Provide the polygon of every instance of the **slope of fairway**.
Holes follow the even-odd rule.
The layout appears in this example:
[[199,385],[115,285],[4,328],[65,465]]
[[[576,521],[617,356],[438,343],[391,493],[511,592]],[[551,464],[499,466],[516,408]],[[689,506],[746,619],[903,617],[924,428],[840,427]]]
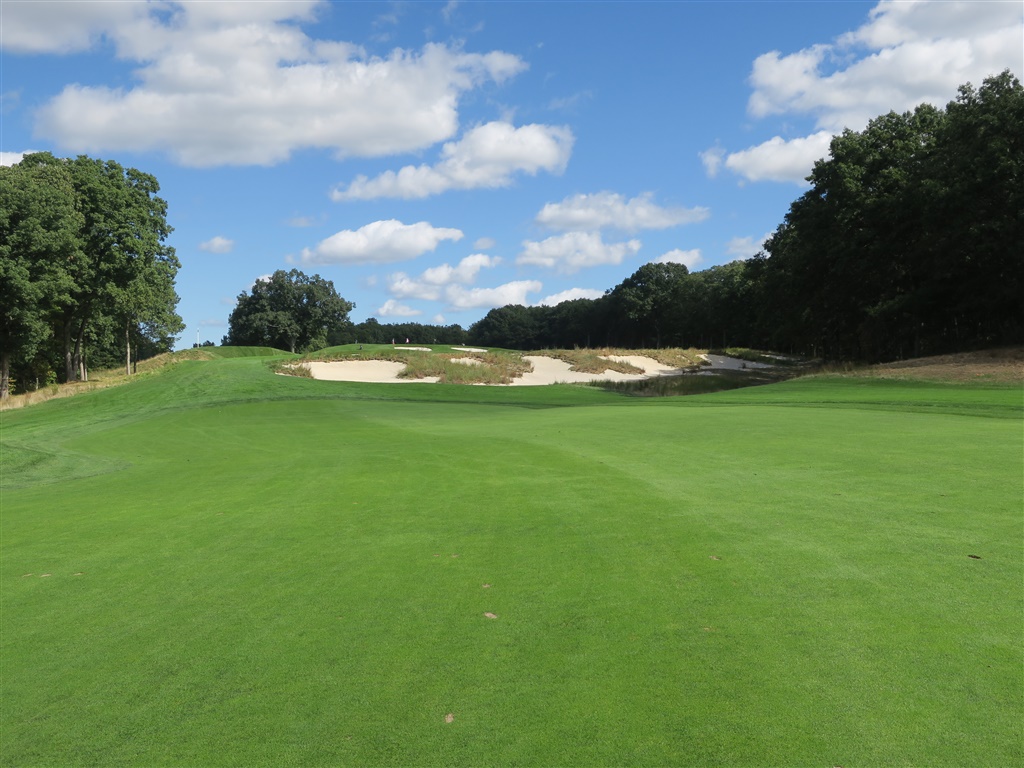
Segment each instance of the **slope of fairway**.
[[1010,765],[1022,762],[1022,444],[1020,388],[813,379],[695,398],[633,399],[586,387],[494,388],[435,385],[357,385],[275,376],[260,357],[182,363],[134,384],[0,414],[0,662],[0,762],[4,765]]

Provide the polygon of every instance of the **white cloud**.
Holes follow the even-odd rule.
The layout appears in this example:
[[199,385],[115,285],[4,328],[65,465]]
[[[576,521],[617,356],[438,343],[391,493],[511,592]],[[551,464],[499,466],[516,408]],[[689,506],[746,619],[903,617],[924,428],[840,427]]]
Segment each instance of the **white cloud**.
[[[499,83],[526,69],[521,58],[504,52],[466,53],[457,47],[431,43],[416,51],[396,49],[385,57],[368,56],[356,44],[310,39],[295,23],[311,18],[312,2],[219,3],[63,3],[60,10],[82,6],[132,7],[134,13],[97,13],[96,25],[31,44],[37,50],[74,50],[87,46],[100,34],[112,41],[120,58],[139,62],[135,83],[123,88],[72,84],[37,111],[36,133],[71,151],[93,153],[115,150],[120,152],[163,151],[183,165],[205,167],[223,165],[274,165],[301,149],[331,149],[338,156],[380,156],[423,149],[451,137],[458,128],[458,103],[461,95],[488,81]],[[10,3],[21,26],[43,36],[53,7],[45,3]],[[33,5],[47,9],[48,16],[23,9]],[[5,3],[5,26],[10,14]]]
[[457,266],[453,267],[446,263],[428,269],[423,272],[421,279],[429,283],[437,285],[446,285],[450,283],[472,283],[481,269],[495,267],[501,262],[501,258],[482,254],[473,254],[462,259]]
[[749,109],[753,116],[799,113],[815,115],[818,128],[836,133],[847,127],[859,131],[870,119],[891,110],[906,111],[925,101],[942,107],[955,96],[957,86],[969,81],[976,83],[1007,68],[1017,69],[1021,62],[1021,39],[1024,32],[1024,7],[1019,3],[934,2],[887,2],[876,4],[867,23],[829,45],[817,45],[785,56],[774,50],[754,61]]
[[377,199],[382,197],[412,199],[422,198],[456,189],[495,188],[509,186],[517,173],[535,175],[541,171],[558,174],[563,172],[570,156],[574,139],[569,127],[533,124],[516,127],[505,121],[495,121],[472,128],[459,141],[446,143],[442,148],[440,161],[434,165],[406,166],[397,171],[387,171],[372,179],[360,175],[343,189],[339,186],[330,192],[334,201]]
[[459,229],[436,228],[425,222],[408,225],[393,219],[370,223],[357,230],[343,230],[322,241],[314,249],[304,248],[301,254],[302,262],[308,264],[332,264],[389,263],[413,259],[425,253],[434,251],[441,242],[447,240],[459,241],[464,235]]
[[768,232],[757,239],[751,236],[741,237],[735,237],[729,240],[726,246],[726,252],[737,259],[745,260],[752,257],[763,250],[764,242],[774,233]]
[[446,323],[446,319],[444,315],[439,313],[433,316],[432,322],[437,325],[443,325]]
[[654,263],[676,263],[685,265],[691,271],[703,261],[703,259],[700,249],[683,250],[679,249],[675,249],[665,253],[654,260]]
[[[726,157],[723,165],[749,181],[769,180],[802,183],[810,172],[814,160],[827,154],[828,137],[845,129],[862,130],[870,119],[890,111],[905,112],[924,102],[941,107],[956,97],[957,86],[969,82],[979,85],[984,78],[1008,68],[1018,74],[1022,63],[1021,40],[1024,35],[1024,4],[1010,2],[902,2],[883,0],[870,11],[868,22],[831,43],[814,45],[787,55],[773,50],[754,60],[750,81],[753,88],[747,107],[753,117],[806,115],[813,118],[817,132],[807,137],[785,140],[780,136]],[[722,165],[722,157],[713,149],[701,154],[708,175],[713,177]]]
[[411,277],[403,272],[398,272],[388,276],[388,291],[393,295],[400,298],[413,298],[432,301],[440,300],[441,295],[441,287],[437,285],[428,283]]
[[482,237],[475,241],[473,247],[477,250],[488,250],[494,248],[496,245],[496,241],[492,238],[486,237]]
[[422,312],[406,305],[401,304],[393,299],[388,299],[377,311],[377,315],[381,317],[411,317],[420,315]]
[[463,258],[455,268],[446,263],[427,269],[417,278],[410,278],[405,272],[398,272],[388,277],[388,290],[398,298],[411,297],[427,300],[438,300],[441,296],[443,287],[454,284],[469,284],[474,282],[480,270],[497,266],[502,260],[498,257],[493,257],[483,254],[474,254]]
[[199,250],[211,253],[220,254],[230,253],[233,249],[235,244],[233,240],[218,235],[210,239],[199,244]]
[[816,160],[828,157],[829,147],[833,135],[827,131],[821,131],[806,137],[787,140],[777,136],[759,145],[729,154],[725,162],[726,167],[750,181],[781,181],[806,185],[806,178],[810,173]]
[[450,23],[453,15],[456,9],[459,4],[459,0],[448,0],[448,1],[441,11],[443,17],[446,23]]
[[528,293],[540,291],[543,286],[541,282],[533,280],[511,282],[492,288],[469,288],[459,285],[448,286],[445,291],[445,297],[450,306],[456,309],[494,308],[512,304],[526,305],[528,302],[526,297]]
[[592,289],[572,288],[567,290],[548,296],[538,302],[538,306],[555,306],[566,301],[584,298],[587,299],[597,299],[604,295],[604,291]]
[[32,2],[6,2],[3,11],[3,33],[0,37],[0,47],[6,51],[31,54],[46,53],[66,54],[88,50],[119,28],[124,28],[144,18],[149,11],[143,3],[102,2],[98,3],[77,2],[61,3],[59,8],[49,3]]
[[716,178],[726,154],[725,149],[719,146],[715,146],[698,154],[705,168],[708,178]]
[[517,264],[537,265],[557,270],[567,274],[573,273],[583,268],[607,264],[619,264],[628,256],[636,254],[641,246],[641,242],[635,239],[620,243],[604,243],[599,232],[570,232],[565,234],[551,237],[539,242],[526,240],[523,244],[524,249],[516,259]]
[[20,152],[12,152],[0,151],[0,166],[12,166],[18,163],[23,159],[25,155],[34,154],[38,150],[28,150]]
[[686,208],[679,207],[667,208],[655,204],[651,193],[642,194],[627,201],[622,195],[605,191],[592,194],[579,194],[565,199],[559,203],[547,203],[536,217],[536,223],[555,230],[596,230],[610,227],[630,232],[634,232],[646,229],[662,229],[702,221],[708,217],[709,211],[704,207]]

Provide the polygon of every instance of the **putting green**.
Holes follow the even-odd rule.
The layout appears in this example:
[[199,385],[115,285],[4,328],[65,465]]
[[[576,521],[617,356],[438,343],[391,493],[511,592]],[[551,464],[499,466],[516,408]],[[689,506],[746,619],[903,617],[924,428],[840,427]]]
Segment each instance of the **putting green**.
[[258,358],[182,364],[134,384],[3,414],[0,616],[3,710],[0,761],[3,765],[511,765],[737,765],[1020,764],[1022,758],[1022,437],[1020,389],[813,379],[695,398],[633,399],[582,387],[497,389],[440,385],[357,385],[275,377]]

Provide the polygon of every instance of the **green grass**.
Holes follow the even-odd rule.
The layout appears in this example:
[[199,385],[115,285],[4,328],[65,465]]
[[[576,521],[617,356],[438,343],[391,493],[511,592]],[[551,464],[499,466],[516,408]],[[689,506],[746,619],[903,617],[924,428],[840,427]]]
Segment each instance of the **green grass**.
[[179,362],[133,383],[0,414],[0,765],[659,765],[1020,765],[1024,762],[1022,484],[1021,387],[949,385],[820,377],[700,396],[644,399],[582,386],[504,388],[351,384],[275,376],[273,356]]

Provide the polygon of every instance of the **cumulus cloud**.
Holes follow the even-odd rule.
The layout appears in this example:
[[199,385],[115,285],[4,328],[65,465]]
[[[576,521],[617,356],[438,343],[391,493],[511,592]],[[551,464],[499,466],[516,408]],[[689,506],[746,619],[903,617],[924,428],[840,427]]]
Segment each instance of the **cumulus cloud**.
[[68,54],[90,49],[104,38],[135,24],[146,17],[148,10],[144,3],[62,3],[57,13],[53,6],[46,3],[21,2],[5,4],[3,21],[4,27],[0,45],[4,51],[33,54],[42,53]]
[[393,299],[388,299],[377,311],[377,315],[381,317],[411,317],[421,315],[421,311],[400,303]]
[[778,181],[805,184],[816,160],[828,157],[830,142],[834,134],[827,131],[821,131],[806,137],[786,140],[778,136],[760,144],[731,154],[725,160],[726,167],[750,181]]
[[221,254],[229,253],[233,250],[235,243],[233,240],[218,235],[210,239],[199,244],[199,250],[210,253]]
[[[317,4],[306,2],[214,3],[166,3],[67,3],[56,17],[78,13],[82,6],[107,8],[77,32],[47,32],[50,17],[30,9],[48,4],[14,3],[5,8],[5,26],[13,22],[26,31],[26,46],[38,51],[79,50],[100,37],[112,41],[120,58],[139,62],[135,83],[120,88],[71,84],[36,112],[35,131],[70,151],[96,153],[107,151],[164,151],[182,165],[204,167],[223,165],[272,165],[286,160],[296,149],[330,149],[338,156],[379,156],[419,150],[450,138],[458,128],[458,101],[463,94],[486,82],[502,82],[527,66],[519,57],[502,52],[468,53],[456,47],[431,42],[418,51],[395,49],[385,57],[367,56],[359,46],[343,42],[310,39],[296,23],[309,19]],[[4,41],[14,37],[6,27]]]
[[512,281],[493,288],[469,288],[459,285],[451,285],[445,291],[445,298],[449,305],[456,309],[472,309],[500,307],[511,304],[528,304],[527,293],[539,292],[543,286],[541,282],[534,280]]
[[703,259],[700,249],[683,250],[681,249],[674,249],[663,254],[654,260],[654,263],[676,263],[685,265],[689,270],[693,270],[697,266],[702,263]]
[[762,251],[764,243],[773,233],[768,231],[758,239],[751,236],[743,237],[735,237],[729,240],[726,246],[726,252],[736,259],[744,260],[752,257]]
[[770,180],[803,183],[815,160],[827,154],[829,137],[845,129],[862,130],[871,118],[891,111],[904,112],[924,102],[942,107],[956,96],[956,88],[967,81],[979,85],[984,78],[1008,68],[1017,72],[1021,63],[1021,39],[1024,34],[1024,7],[1019,3],[933,2],[902,2],[882,0],[870,12],[866,23],[832,42],[819,44],[788,54],[773,50],[758,57],[753,63],[750,81],[752,88],[747,110],[754,118],[811,116],[817,130],[810,136],[787,139],[777,136],[763,143],[724,156],[717,148],[701,154],[708,175],[713,177],[724,166],[748,181]]
[[417,277],[411,277],[403,272],[394,273],[387,278],[388,291],[396,299],[389,300],[385,306],[391,314],[398,314],[399,310],[415,311],[400,303],[399,299],[414,299],[430,301],[442,301],[453,310],[490,308],[512,304],[527,304],[527,294],[542,290],[542,283],[535,280],[514,281],[494,287],[469,287],[478,276],[481,270],[497,266],[502,259],[482,254],[473,254],[464,258],[454,267],[446,263],[426,270]]
[[978,84],[985,77],[1020,65],[1024,7],[1018,3],[934,2],[883,2],[871,9],[868,22],[829,45],[820,44],[785,56],[774,50],[755,59],[750,81],[754,88],[747,108],[753,116],[800,113],[814,115],[818,128],[836,133],[848,127],[858,131],[873,117],[891,110],[905,111],[924,101],[941,106],[955,96],[957,86],[970,80]]
[[474,249],[482,251],[491,249],[495,247],[496,241],[492,238],[486,237],[482,237],[474,242]]
[[20,162],[25,155],[34,153],[33,149],[28,151],[15,152],[0,151],[0,166],[12,166]]
[[302,262],[308,264],[342,264],[389,263],[413,259],[425,253],[434,251],[440,243],[446,240],[459,241],[463,236],[462,230],[447,228],[436,228],[424,221],[409,225],[393,219],[370,223],[357,230],[343,230],[322,241],[314,249],[304,248],[301,253]]
[[604,295],[604,291],[592,289],[572,288],[546,297],[538,302],[538,306],[555,306],[564,302],[583,298],[586,299],[597,299]]
[[360,175],[346,187],[337,187],[330,193],[334,201],[378,199],[382,197],[412,199],[422,198],[452,190],[505,187],[511,185],[516,174],[524,173],[534,175],[541,171],[558,174],[564,172],[575,139],[569,127],[533,124],[516,127],[505,121],[495,121],[472,128],[459,141],[446,143],[442,148],[440,161],[434,165],[405,166],[398,171],[387,171],[372,179]]
[[718,174],[726,154],[725,149],[719,146],[714,146],[700,153],[699,156],[705,168],[706,173],[709,178],[716,178]]
[[454,284],[470,284],[474,282],[481,269],[496,267],[502,260],[498,257],[493,257],[483,254],[474,254],[464,258],[454,267],[446,263],[427,269],[417,278],[413,278],[403,272],[394,273],[388,277],[388,289],[391,294],[400,298],[415,298],[427,300],[439,300],[442,296],[442,289],[446,286]]
[[630,232],[635,232],[646,229],[663,229],[685,224],[700,222],[708,217],[710,211],[706,208],[662,207],[653,202],[653,195],[649,192],[627,200],[622,195],[606,191],[592,194],[580,194],[568,197],[559,203],[547,203],[536,217],[537,223],[548,228],[565,231],[574,230],[597,230],[605,228],[614,228]]
[[618,243],[604,243],[599,232],[569,232],[562,235],[550,237],[542,241],[525,241],[523,250],[516,259],[518,265],[538,265],[567,274],[576,272],[583,268],[609,264],[620,264],[626,257],[636,254],[641,246],[641,242],[635,239]]

